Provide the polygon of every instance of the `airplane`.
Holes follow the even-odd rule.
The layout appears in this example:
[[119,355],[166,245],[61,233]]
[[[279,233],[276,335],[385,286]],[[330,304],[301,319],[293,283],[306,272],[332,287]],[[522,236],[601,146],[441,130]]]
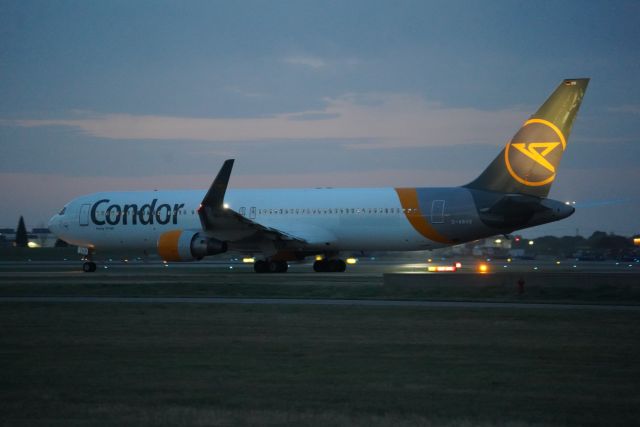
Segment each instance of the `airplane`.
[[588,78],[564,79],[546,101],[521,127],[500,153],[476,179],[460,187],[261,189],[227,189],[234,159],[226,160],[208,190],[101,192],[76,198],[50,219],[49,229],[61,239],[77,247],[84,260],[83,271],[92,272],[97,269],[93,257],[96,251],[106,250],[145,255],[157,254],[166,262],[193,261],[231,250],[256,256],[253,269],[258,273],[286,273],[289,261],[317,256],[312,268],[317,272],[344,272],[347,266],[339,253],[349,251],[409,251],[428,250],[467,242],[564,219],[574,213],[575,207],[547,197],[556,175],[575,118],[589,82]]

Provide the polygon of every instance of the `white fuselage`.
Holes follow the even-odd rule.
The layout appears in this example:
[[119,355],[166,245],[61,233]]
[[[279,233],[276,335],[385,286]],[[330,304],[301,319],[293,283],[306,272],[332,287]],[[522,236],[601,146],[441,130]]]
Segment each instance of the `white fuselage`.
[[[274,229],[308,241],[306,250],[344,250],[420,250],[444,246],[423,236],[410,223],[394,188],[319,189],[228,190],[225,196],[226,207],[265,227]],[[197,210],[205,194],[204,190],[150,191],[97,193],[77,198],[67,205],[63,214],[53,217],[49,226],[59,237],[73,244],[94,249],[116,249],[127,253],[138,252],[154,253],[160,235],[172,230],[201,230],[201,225]],[[214,230],[212,235],[221,240],[232,241],[241,236],[234,235],[235,231]],[[254,248],[244,244],[240,249],[250,252],[263,250],[258,243]]]

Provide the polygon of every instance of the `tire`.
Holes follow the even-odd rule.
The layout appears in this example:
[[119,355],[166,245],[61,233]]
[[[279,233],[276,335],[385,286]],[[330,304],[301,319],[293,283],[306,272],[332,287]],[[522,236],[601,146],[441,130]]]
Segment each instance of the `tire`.
[[95,272],[97,268],[96,264],[93,262],[84,262],[82,268],[83,272]]
[[267,273],[269,270],[268,266],[269,267],[267,262],[262,260],[259,260],[254,263],[254,271],[257,273]]
[[288,270],[288,263],[285,261],[281,261],[277,263],[279,264],[278,268],[278,272],[281,273],[286,273]]
[[329,261],[328,262],[328,271],[333,272],[340,272],[341,266],[341,260],[337,259],[333,259]]
[[315,272],[325,272],[326,270],[326,262],[323,260],[318,260],[320,261],[315,261],[313,265],[313,268]]
[[271,261],[269,262],[268,263],[268,271],[271,273],[283,273],[287,271],[288,269],[288,265],[286,261]]

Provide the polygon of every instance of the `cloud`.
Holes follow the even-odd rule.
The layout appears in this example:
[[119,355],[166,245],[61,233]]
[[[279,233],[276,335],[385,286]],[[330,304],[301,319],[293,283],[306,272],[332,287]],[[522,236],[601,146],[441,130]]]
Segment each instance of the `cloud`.
[[324,109],[278,114],[268,117],[242,118],[197,118],[166,116],[75,112],[72,119],[39,119],[3,120],[0,124],[27,127],[60,126],[69,127],[96,137],[120,140],[186,140],[220,142],[247,141],[286,141],[333,140],[348,143],[348,148],[358,149],[439,146],[480,143],[500,145],[510,138],[527,115],[519,109],[509,109],[490,111],[471,108],[453,108],[427,102],[419,96],[399,93],[370,93],[366,94],[347,94],[334,98],[326,98]]
[[626,113],[640,115],[640,105],[636,104],[626,104],[628,105],[623,105],[615,107],[608,107],[607,110],[613,112]]
[[319,69],[327,66],[327,62],[321,58],[312,56],[292,56],[284,58],[284,62],[288,64],[303,66],[312,68],[313,69]]

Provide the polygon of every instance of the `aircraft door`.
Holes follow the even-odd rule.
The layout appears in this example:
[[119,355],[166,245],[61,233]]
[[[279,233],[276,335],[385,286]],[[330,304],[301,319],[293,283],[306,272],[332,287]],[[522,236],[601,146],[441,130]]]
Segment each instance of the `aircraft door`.
[[79,225],[82,226],[88,226],[89,224],[89,213],[91,205],[89,204],[84,204],[80,206],[79,217]]
[[445,200],[435,200],[432,202],[431,217],[431,223],[444,223],[444,216]]

